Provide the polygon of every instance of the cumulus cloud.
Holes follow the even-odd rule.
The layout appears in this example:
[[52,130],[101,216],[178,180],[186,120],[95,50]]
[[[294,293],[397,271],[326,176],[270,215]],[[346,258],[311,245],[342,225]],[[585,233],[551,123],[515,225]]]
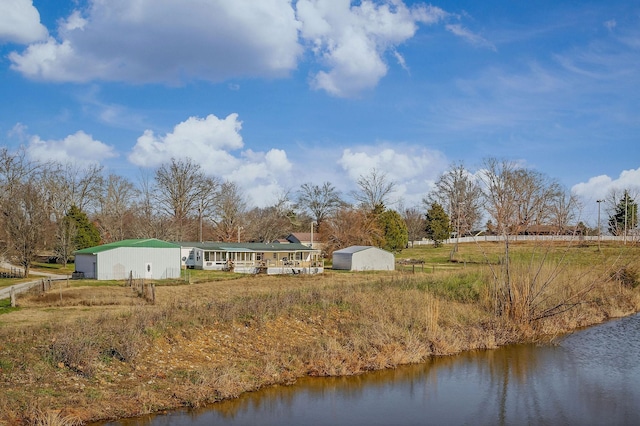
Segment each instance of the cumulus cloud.
[[0,44],[4,42],[11,42],[25,44],[47,39],[48,31],[40,22],[40,16],[38,11],[33,5],[32,0],[3,0],[2,9],[2,13],[0,13]]
[[[328,70],[318,71],[312,78],[312,86],[317,89],[324,90],[335,96],[348,97],[376,86],[380,79],[386,75],[388,68],[383,56],[389,51],[398,59],[395,47],[414,36],[419,23],[432,24],[446,17],[447,13],[437,7],[420,5],[409,8],[401,1],[378,3],[366,0],[357,5],[352,6],[350,0],[299,0],[296,5],[298,18],[302,24],[300,32],[303,39],[310,45],[312,50]],[[400,66],[406,67],[403,61]]]
[[[12,69],[31,79],[51,81],[83,83],[96,80],[179,85],[192,80],[219,82],[235,78],[255,77],[270,78],[286,77],[296,69],[306,49],[311,50],[319,63],[312,64],[311,87],[339,97],[350,97],[375,87],[388,71],[387,58],[393,58],[405,69],[410,68],[397,48],[414,36],[420,25],[429,25],[460,18],[439,8],[421,3],[407,5],[401,0],[364,0],[357,2],[350,0],[253,0],[215,1],[186,0],[179,2],[168,0],[88,0],[87,8],[74,10],[69,16],[58,21],[55,35],[48,36],[47,30],[39,24],[38,13],[29,0],[7,0],[20,10],[19,16],[32,24],[16,26],[3,15],[0,19],[0,38],[18,38],[26,43],[33,42],[24,51],[9,53]],[[451,24],[446,27],[450,32],[476,45],[493,47],[490,43],[460,25]],[[230,84],[230,90],[237,90],[237,84]]]
[[257,152],[250,149],[243,150],[244,142],[240,134],[242,123],[238,118],[238,114],[233,113],[221,119],[212,114],[205,118],[191,117],[175,126],[172,132],[162,135],[157,135],[151,130],[147,130],[139,138],[128,158],[134,164],[144,167],[156,167],[172,158],[189,158],[201,166],[204,173],[237,183],[250,196],[252,204],[262,206],[272,202],[283,189],[280,182],[287,181],[292,167],[285,151],[278,149],[272,149],[266,152]]
[[430,190],[433,183],[437,178],[448,166],[448,161],[442,152],[414,146],[390,147],[382,145],[377,145],[344,150],[338,163],[354,182],[361,176],[367,176],[374,169],[385,173],[388,179],[396,183],[396,192],[393,196],[397,199],[404,199],[407,205],[418,205],[423,196]]
[[622,171],[618,177],[611,177],[607,175],[601,175],[592,177],[585,182],[581,182],[571,187],[572,191],[579,199],[583,208],[580,219],[592,226],[596,226],[598,209],[599,204],[596,200],[606,200],[602,213],[607,216],[606,209],[612,208],[609,202],[611,199],[611,194],[618,194],[619,197],[624,190],[629,190],[632,198],[637,198],[636,194],[640,194],[640,168]]
[[156,134],[151,130],[147,130],[139,137],[128,158],[134,164],[145,167],[155,167],[173,158],[180,158],[189,157],[199,162],[204,169],[212,173],[216,171],[224,173],[236,167],[238,160],[229,154],[227,150],[235,150],[243,147],[243,141],[240,132],[242,125],[237,114],[231,114],[222,120],[212,114],[205,118],[191,117],[175,126],[172,132],[162,136]]
[[628,189],[640,190],[640,169],[623,170],[617,178],[613,178],[607,175],[601,175],[590,178],[587,182],[580,182],[572,187],[572,191],[583,199],[587,200],[604,199],[613,190],[619,192]]
[[22,53],[13,52],[10,56],[13,68],[30,78],[57,81],[86,82],[94,79],[133,82],[158,82],[176,84],[189,79],[220,81],[230,77],[247,76],[277,77],[286,75],[295,68],[302,49],[298,42],[298,22],[289,0],[245,0],[204,2],[197,0],[186,0],[179,2],[171,0],[92,0],[85,11],[75,11],[58,25],[57,37],[31,45]]
[[113,146],[110,146],[100,141],[96,140],[90,135],[81,130],[61,140],[43,140],[38,136],[31,136],[27,148],[27,152],[30,158],[41,162],[53,161],[64,163],[100,164],[105,159],[113,158],[118,156]]

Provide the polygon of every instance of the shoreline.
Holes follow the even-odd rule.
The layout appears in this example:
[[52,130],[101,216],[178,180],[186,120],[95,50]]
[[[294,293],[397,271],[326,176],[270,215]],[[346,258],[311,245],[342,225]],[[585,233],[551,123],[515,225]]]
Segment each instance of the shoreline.
[[[0,350],[0,376],[8,398],[0,408],[0,424],[23,424],[48,417],[74,424],[122,419],[184,408],[200,407],[273,385],[289,385],[306,376],[346,376],[423,362],[434,356],[451,356],[462,352],[537,341],[640,311],[639,292],[608,283],[601,286],[589,301],[558,316],[531,324],[518,324],[495,317],[489,309],[481,285],[472,293],[448,292],[439,294],[423,282],[432,278],[427,274],[397,274],[373,275],[357,283],[352,275],[342,275],[326,279],[311,277],[267,280],[257,276],[235,281],[231,284],[212,283],[173,287],[157,287],[160,304],[96,305],[85,309],[83,303],[59,311],[44,306],[36,297],[25,311],[61,314],[46,317],[43,324],[21,324],[16,312],[0,317],[3,326],[15,314],[16,323],[2,328]],[[126,289],[112,288],[103,291],[123,303]],[[69,289],[63,296],[70,299],[74,293],[94,293],[95,302],[99,300],[95,289]],[[474,272],[460,278],[474,283]]]

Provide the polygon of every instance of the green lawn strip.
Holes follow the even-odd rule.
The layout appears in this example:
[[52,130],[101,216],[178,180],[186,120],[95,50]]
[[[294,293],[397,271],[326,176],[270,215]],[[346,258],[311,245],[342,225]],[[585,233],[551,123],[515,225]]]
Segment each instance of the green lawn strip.
[[0,299],[0,315],[3,314],[9,313],[17,310],[21,308],[15,307],[11,307],[10,299],[8,298],[6,299]]

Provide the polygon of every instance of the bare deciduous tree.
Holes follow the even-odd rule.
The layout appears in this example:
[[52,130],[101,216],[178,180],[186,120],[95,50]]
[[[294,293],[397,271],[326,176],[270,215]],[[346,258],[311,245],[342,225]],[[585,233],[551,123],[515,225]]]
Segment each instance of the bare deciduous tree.
[[427,198],[423,200],[425,206],[431,206],[434,202],[442,206],[451,220],[451,225],[457,236],[469,235],[477,227],[482,215],[482,193],[480,188],[474,177],[468,172],[462,163],[451,165],[448,170],[443,173],[436,182],[434,188],[430,193]]
[[244,229],[247,240],[266,243],[271,242],[288,234],[295,230],[290,218],[291,212],[287,195],[283,194],[273,205],[261,208],[257,207],[252,209],[246,213],[245,218]]
[[16,183],[14,196],[10,199],[3,199],[1,206],[7,238],[6,240],[8,252],[25,271],[25,276],[28,276],[30,268],[40,249],[44,248],[43,232],[48,225],[48,218],[45,207],[45,200],[37,182]]
[[243,194],[237,183],[227,181],[222,184],[218,198],[215,204],[214,213],[212,219],[214,223],[214,231],[216,239],[222,241],[237,241],[241,226],[243,222],[243,216],[246,212],[247,204]]
[[157,207],[161,213],[170,217],[174,227],[173,239],[182,240],[188,236],[193,236],[193,222],[188,219],[200,218],[206,214],[206,210],[213,207],[219,188],[219,183],[217,179],[206,176],[199,165],[190,159],[178,159],[172,158],[170,162],[162,165],[156,170],[154,198],[157,203]]
[[352,191],[351,195],[361,207],[371,212],[377,209],[381,211],[391,202],[390,197],[395,188],[395,182],[389,180],[386,174],[374,168],[368,175],[361,175],[357,181],[359,190]]
[[29,179],[40,167],[39,163],[28,160],[25,149],[21,148],[15,152],[12,152],[7,148],[3,146],[0,150],[0,198],[10,199],[15,193],[18,187]]
[[326,219],[319,231],[319,239],[323,241],[326,254],[329,255],[336,250],[353,245],[375,245],[384,238],[383,232],[376,217],[363,209],[357,209],[346,207],[342,207],[334,215]]
[[[484,162],[485,169],[482,174],[484,186],[483,190],[487,208],[496,224],[497,232],[502,235],[504,243],[504,257],[497,267],[488,262],[494,281],[493,291],[494,308],[497,315],[506,315],[516,321],[529,322],[562,312],[575,306],[575,294],[558,299],[557,303],[549,307],[544,304],[548,302],[545,292],[556,277],[560,266],[556,264],[550,268],[555,271],[546,275],[542,273],[546,263],[546,259],[550,249],[538,256],[533,253],[526,271],[513,272],[511,265],[509,247],[512,236],[526,229],[530,224],[550,221],[554,216],[553,205],[560,205],[566,213],[571,200],[566,199],[560,186],[555,180],[549,179],[540,173],[519,167],[513,162],[489,159]],[[593,288],[592,283],[580,290],[581,295]],[[568,215],[564,212],[557,215],[559,220],[567,220]]]
[[415,207],[401,209],[401,214],[406,224],[407,228],[409,241],[413,247],[413,242],[421,239],[426,236],[425,227],[426,227],[425,220],[425,215],[419,208]]
[[517,203],[518,197],[512,186],[516,168],[516,164],[511,161],[500,161],[494,158],[490,158],[484,161],[484,168],[480,175],[483,182],[483,193],[486,210],[491,217],[497,234],[508,236],[512,227],[517,217]]
[[338,208],[344,204],[339,192],[330,182],[325,182],[320,186],[309,183],[303,184],[298,192],[296,208],[306,213],[310,214],[317,224],[320,225],[326,217],[334,213]]
[[110,174],[105,180],[100,192],[98,202],[99,207],[96,213],[96,216],[101,234],[102,241],[106,243],[125,239],[133,236],[130,230],[130,224],[133,214],[133,205],[138,193],[133,183],[124,177],[114,174]]
[[565,230],[569,230],[572,226],[576,225],[577,213],[580,207],[580,203],[577,196],[575,194],[564,191],[559,191],[549,204],[549,214],[548,221],[560,231]]
[[14,205],[24,194],[21,193],[25,184],[36,177],[40,170],[40,164],[29,160],[23,147],[15,152],[11,152],[8,148],[2,147],[0,150],[0,204],[3,214],[0,214],[0,242],[2,242],[0,249],[0,256],[6,256],[12,252],[11,246],[16,242],[10,240],[11,236],[10,230],[13,229],[20,224],[11,223],[14,213],[17,214],[18,210],[13,210]]

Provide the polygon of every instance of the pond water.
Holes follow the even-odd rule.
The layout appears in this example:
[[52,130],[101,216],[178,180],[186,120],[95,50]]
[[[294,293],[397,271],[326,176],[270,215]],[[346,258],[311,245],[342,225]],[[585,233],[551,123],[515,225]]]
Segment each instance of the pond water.
[[304,378],[291,387],[278,386],[245,395],[239,399],[216,404],[203,410],[174,412],[170,414],[117,422],[109,425],[191,425],[549,425],[640,425],[640,314],[586,329],[564,337],[552,345],[516,345],[490,351],[478,351],[457,356],[435,359],[423,364],[344,378]]

